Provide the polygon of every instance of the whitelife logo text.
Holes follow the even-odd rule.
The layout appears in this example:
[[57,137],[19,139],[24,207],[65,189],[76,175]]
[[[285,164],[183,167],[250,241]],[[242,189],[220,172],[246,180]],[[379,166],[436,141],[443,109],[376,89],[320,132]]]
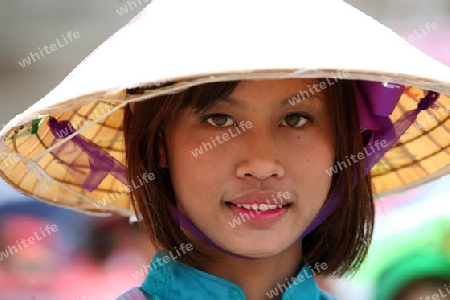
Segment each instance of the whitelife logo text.
[[0,261],[9,257],[9,255],[13,255],[18,253],[18,252],[23,250],[22,245],[24,248],[28,248],[31,245],[35,244],[38,241],[42,240],[53,233],[58,231],[58,228],[56,224],[51,225],[47,224],[44,228],[45,229],[39,228],[41,232],[34,232],[34,236],[29,237],[26,239],[21,239],[21,241],[16,240],[16,246],[8,246],[6,250],[2,252],[0,252]]
[[60,38],[57,38],[55,43],[50,44],[50,46],[43,46],[42,49],[38,46],[38,52],[40,53],[34,52],[30,52],[29,56],[21,61],[18,62],[22,68],[24,68],[29,65],[31,65],[32,61],[35,62],[40,59],[44,57],[45,57],[44,52],[48,55],[67,45],[71,42],[80,38],[80,32],[76,31],[72,33],[72,31],[70,31],[65,35],[63,34],[62,36],[64,43],[60,41]]
[[[216,142],[217,140],[218,144],[222,144],[230,139],[236,137],[241,134],[241,129],[243,133],[244,132],[248,129],[252,128],[253,124],[249,121],[243,122],[245,121],[241,121],[239,125],[234,127],[236,132],[237,133],[233,133],[232,127],[228,129],[229,134],[224,132],[221,136],[217,135],[214,137],[210,137],[211,140],[215,148],[217,146]],[[208,146],[210,150],[214,149],[210,142],[203,142],[201,146],[197,148],[192,151],[191,152],[194,157],[198,157],[201,154],[203,154],[203,150],[208,151]]]
[[194,249],[192,243],[187,243],[189,244],[181,244],[178,249],[178,247],[177,247],[173,250],[169,251],[169,255],[165,255],[161,257],[157,256],[155,256],[150,265],[143,265],[140,270],[135,272],[131,274],[134,279],[136,280],[153,271],[157,269],[159,264],[160,267],[162,267],[166,264],[170,263],[172,260],[174,261],[182,255],[188,253],[185,251],[191,251]]
[[[350,157],[353,162],[354,163],[358,163],[357,162],[362,160],[366,157],[368,157],[381,150],[380,145],[384,148],[387,146],[387,141],[382,139],[381,143],[378,139],[377,142],[376,140],[373,147],[369,142],[368,146],[364,147],[364,149],[365,155],[363,152],[359,152],[357,155],[351,154]],[[344,169],[351,166],[353,164],[352,163],[348,157],[349,156],[345,156],[348,166],[345,161],[344,163],[343,161],[339,161],[332,167],[325,171],[330,176],[336,174]],[[367,149],[369,146],[372,151],[372,152]],[[374,148],[374,145],[377,149],[377,152]]]
[[[240,213],[238,218],[233,219],[233,220],[228,222],[232,228],[234,228],[242,224],[254,217],[254,212],[258,215],[262,213],[264,211],[257,209],[259,210],[255,210],[249,209],[249,213]],[[283,199],[282,198],[286,199],[290,199],[290,193],[288,192],[278,192],[277,197],[273,196],[272,194],[272,198],[274,202],[270,202],[270,200],[266,198],[267,206],[270,206],[274,204],[278,205],[283,203]],[[280,202],[277,201],[279,200]]]

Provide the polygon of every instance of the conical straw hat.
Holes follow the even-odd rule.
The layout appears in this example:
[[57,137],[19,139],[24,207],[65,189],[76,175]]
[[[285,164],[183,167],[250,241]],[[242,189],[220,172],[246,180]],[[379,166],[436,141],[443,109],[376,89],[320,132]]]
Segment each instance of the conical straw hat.
[[[124,163],[124,149],[122,127],[123,108],[129,101],[140,101],[167,93],[175,93],[192,86],[207,82],[245,79],[284,78],[334,78],[355,79],[394,83],[407,86],[392,116],[394,122],[405,110],[414,109],[426,89],[450,96],[450,69],[421,53],[389,29],[341,0],[300,1],[296,0],[265,1],[247,0],[212,1],[208,0],[154,0],[137,17],[102,44],[50,93],[12,121],[0,132],[1,178],[23,193],[50,203],[86,212],[103,214],[114,213],[133,216],[125,184],[109,173],[105,174],[96,190],[89,191],[81,186],[89,178],[89,162],[76,147],[64,147],[72,137],[78,136],[94,142],[118,161]],[[447,111],[427,121],[426,111],[419,114],[419,121],[426,120],[419,126],[413,126],[373,170],[377,192],[381,194],[412,187],[449,173],[450,119]],[[71,122],[73,129],[66,138],[56,140],[49,127],[50,118]],[[450,110],[450,98],[442,95],[436,104],[442,108]],[[146,87],[142,94],[127,95],[126,89],[136,87]],[[97,205],[108,198],[108,205]]]

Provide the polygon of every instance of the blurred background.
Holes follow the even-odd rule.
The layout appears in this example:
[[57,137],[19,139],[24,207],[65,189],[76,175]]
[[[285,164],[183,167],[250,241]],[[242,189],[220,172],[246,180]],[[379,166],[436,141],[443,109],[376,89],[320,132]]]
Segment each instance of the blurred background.
[[[140,284],[146,276],[134,276],[153,255],[155,251],[136,226],[121,218],[95,218],[41,203],[18,194],[0,180],[0,300],[61,299],[114,299],[130,288]],[[0,128],[16,115],[41,98],[54,87],[80,62],[103,41],[134,17],[149,1],[115,0],[78,1],[58,0],[0,0],[0,105]],[[448,176],[414,190],[380,199],[377,203],[376,229],[371,252],[361,272],[353,277],[336,280],[320,279],[321,285],[340,299],[389,299],[387,294],[377,295],[377,291],[391,291],[392,299],[420,299],[419,295],[450,294],[450,266],[447,272],[429,267],[436,265],[445,266],[450,259],[450,236],[448,223],[450,219],[450,179]],[[348,2],[392,29],[415,46],[450,67],[450,0],[349,0]],[[78,32],[80,37],[56,51],[25,63],[30,53],[63,39],[69,31]],[[19,245],[21,239],[34,236],[44,240],[28,247]],[[431,261],[421,257],[423,249],[433,249]],[[48,235],[45,225],[55,225],[58,230]],[[434,237],[428,241],[416,232],[427,232]],[[396,265],[413,266],[397,274],[391,270],[401,270]],[[392,292],[401,282],[405,284],[403,291]],[[425,268],[409,262],[426,261]],[[430,31],[425,29],[426,23],[435,24]],[[15,253],[11,246],[25,248]],[[153,31],[159,28],[149,28],[149,37]],[[419,276],[406,276],[414,272]],[[422,291],[414,292],[422,287]]]

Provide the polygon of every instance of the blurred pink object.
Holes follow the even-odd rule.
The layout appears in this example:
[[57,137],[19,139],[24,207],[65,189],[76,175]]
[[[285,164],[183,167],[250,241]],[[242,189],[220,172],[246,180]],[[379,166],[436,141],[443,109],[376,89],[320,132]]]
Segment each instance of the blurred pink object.
[[57,226],[44,218],[33,217],[22,215],[11,215],[2,219],[0,229],[0,253],[2,261],[0,267],[1,271],[0,278],[0,299],[16,299],[30,295],[44,294],[50,297],[56,275],[55,271],[59,262],[57,257],[54,256],[56,245],[61,242],[61,238],[57,230],[52,232],[51,225]]

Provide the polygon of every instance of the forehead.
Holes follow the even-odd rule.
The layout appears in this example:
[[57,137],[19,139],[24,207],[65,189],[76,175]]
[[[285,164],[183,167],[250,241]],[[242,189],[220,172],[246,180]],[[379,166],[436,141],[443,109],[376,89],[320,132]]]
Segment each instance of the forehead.
[[320,87],[320,79],[272,79],[270,80],[249,80],[241,81],[229,96],[221,99],[220,101],[239,108],[246,108],[250,102],[258,101],[258,103],[269,102],[273,102],[274,106],[284,107],[287,106],[294,106],[301,103],[308,104],[306,100],[319,99],[323,99],[325,95]]
[[[319,83],[319,79],[315,79],[313,78],[309,79],[295,78],[286,78],[284,79],[274,79],[252,80],[244,80],[239,82],[236,88],[233,93],[247,91],[261,90],[262,92],[271,93],[288,93],[306,91],[313,89],[314,85]],[[316,94],[320,92],[315,91]]]

